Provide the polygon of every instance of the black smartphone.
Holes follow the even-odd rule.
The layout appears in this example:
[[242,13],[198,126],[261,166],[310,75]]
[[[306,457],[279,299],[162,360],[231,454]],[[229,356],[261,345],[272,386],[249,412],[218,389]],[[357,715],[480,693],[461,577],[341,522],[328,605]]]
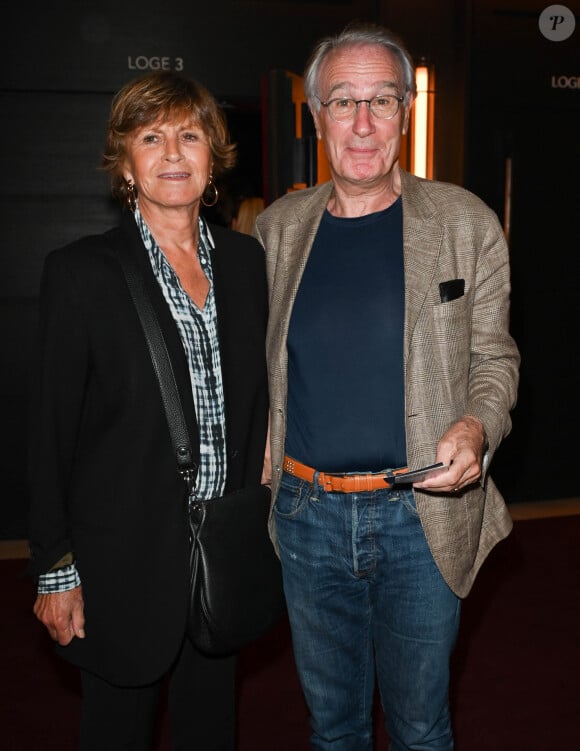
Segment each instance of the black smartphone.
[[395,475],[393,479],[395,485],[410,484],[421,481],[429,477],[439,473],[447,469],[449,465],[440,462],[435,464],[430,465],[417,469]]

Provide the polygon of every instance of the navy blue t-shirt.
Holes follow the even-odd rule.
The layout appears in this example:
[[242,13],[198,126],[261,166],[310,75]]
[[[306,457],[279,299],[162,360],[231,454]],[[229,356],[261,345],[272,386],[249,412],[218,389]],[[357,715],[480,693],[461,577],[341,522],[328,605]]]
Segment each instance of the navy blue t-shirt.
[[291,317],[288,340],[289,372],[287,454],[321,471],[334,472],[374,471],[406,465],[403,362],[404,282],[402,224],[402,202],[400,198],[385,210],[357,218],[338,218],[325,211],[300,285]]

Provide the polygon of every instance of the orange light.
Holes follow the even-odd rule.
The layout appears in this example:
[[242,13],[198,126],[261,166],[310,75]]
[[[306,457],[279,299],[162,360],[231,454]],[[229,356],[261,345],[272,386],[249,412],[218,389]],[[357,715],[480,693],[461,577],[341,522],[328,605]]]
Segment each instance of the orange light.
[[411,171],[418,176],[428,178],[433,178],[433,152],[434,108],[433,73],[427,65],[418,65],[416,69],[416,81],[417,93],[412,112],[412,162]]

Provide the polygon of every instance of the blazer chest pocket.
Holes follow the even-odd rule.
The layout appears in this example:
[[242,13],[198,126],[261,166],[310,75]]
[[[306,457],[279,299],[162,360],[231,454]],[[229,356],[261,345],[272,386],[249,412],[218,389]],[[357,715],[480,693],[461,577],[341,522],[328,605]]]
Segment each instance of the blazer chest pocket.
[[465,279],[460,278],[439,282],[439,290],[441,303],[445,303],[450,302],[463,296],[465,291]]
[[469,296],[462,295],[448,301],[436,304],[432,308],[432,314],[436,334],[441,335],[447,333],[451,334],[454,338],[462,338],[470,335],[471,316],[468,308]]

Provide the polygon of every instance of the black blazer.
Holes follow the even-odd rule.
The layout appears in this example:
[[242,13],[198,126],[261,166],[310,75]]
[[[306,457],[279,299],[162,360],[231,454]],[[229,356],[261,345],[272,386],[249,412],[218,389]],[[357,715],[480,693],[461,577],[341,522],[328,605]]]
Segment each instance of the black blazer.
[[[199,439],[187,365],[179,334],[156,280],[133,217],[127,213],[119,227],[102,235],[86,237],[47,256],[40,291],[40,333],[29,447],[31,573],[45,573],[65,552],[73,549],[82,581],[86,621],[86,638],[57,649],[64,657],[116,684],[135,685],[154,681],[169,668],[184,635],[188,585],[188,554],[187,505],[183,480],[178,476],[162,402],[143,332],[116,255],[118,251],[131,254],[141,267],[167,342],[195,452],[199,452]],[[215,247],[212,257],[225,397],[227,454],[227,491],[260,482],[266,438],[268,406],[264,347],[267,313],[267,297],[263,250],[252,237],[211,226]]]

